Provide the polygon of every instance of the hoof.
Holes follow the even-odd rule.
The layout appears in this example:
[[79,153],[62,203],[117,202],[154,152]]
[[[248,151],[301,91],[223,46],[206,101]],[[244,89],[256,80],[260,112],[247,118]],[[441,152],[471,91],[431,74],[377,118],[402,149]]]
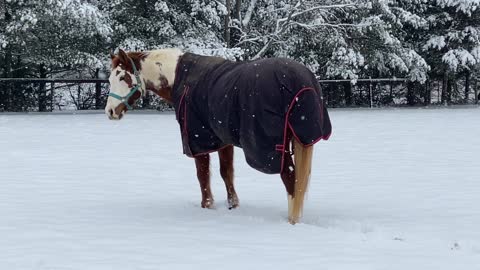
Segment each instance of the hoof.
[[234,204],[230,205],[229,203],[228,209],[231,210],[239,207],[239,204]]
[[202,208],[213,209],[215,208],[214,201],[213,199],[208,199],[206,200],[205,200],[201,202],[201,206]]
[[298,218],[290,217],[289,216],[288,220],[291,225],[296,225],[294,224],[298,223]]
[[228,209],[231,210],[239,207],[239,200],[237,196],[235,195],[230,198],[229,197],[227,201],[228,205]]
[[288,202],[288,222],[293,225],[294,225],[299,222],[300,217],[299,213],[295,212],[294,202],[294,198],[290,195],[287,196]]

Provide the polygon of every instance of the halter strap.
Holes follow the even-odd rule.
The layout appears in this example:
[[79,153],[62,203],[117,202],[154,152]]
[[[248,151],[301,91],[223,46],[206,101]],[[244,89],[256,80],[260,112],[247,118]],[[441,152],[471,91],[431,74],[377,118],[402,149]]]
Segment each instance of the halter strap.
[[129,58],[133,68],[134,74],[136,78],[137,84],[133,85],[133,86],[130,91],[126,96],[121,96],[111,92],[107,95],[119,100],[130,110],[134,109],[133,108],[133,107],[128,104],[128,101],[131,96],[137,91],[140,89],[140,90],[142,94],[141,86],[141,82],[139,73],[135,65],[134,61],[130,58]]

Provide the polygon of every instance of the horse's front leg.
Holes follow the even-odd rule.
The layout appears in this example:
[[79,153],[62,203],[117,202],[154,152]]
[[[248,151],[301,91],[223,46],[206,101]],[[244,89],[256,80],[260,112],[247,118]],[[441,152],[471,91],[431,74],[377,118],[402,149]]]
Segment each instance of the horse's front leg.
[[227,200],[229,209],[235,208],[239,206],[239,200],[234,187],[234,170],[233,163],[234,149],[233,145],[230,145],[218,151],[220,163],[220,172],[223,179],[225,183],[227,194]]
[[197,176],[200,186],[202,195],[201,208],[214,208],[214,201],[211,190],[210,185],[210,158],[209,154],[206,154],[195,157],[195,161],[197,172]]

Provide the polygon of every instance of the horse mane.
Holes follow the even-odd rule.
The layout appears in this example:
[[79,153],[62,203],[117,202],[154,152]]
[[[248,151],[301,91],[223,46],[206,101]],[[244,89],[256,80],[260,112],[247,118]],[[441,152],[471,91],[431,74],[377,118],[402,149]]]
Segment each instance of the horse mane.
[[136,61],[136,60],[140,61],[144,59],[148,56],[149,52],[130,52],[126,54],[133,60]]

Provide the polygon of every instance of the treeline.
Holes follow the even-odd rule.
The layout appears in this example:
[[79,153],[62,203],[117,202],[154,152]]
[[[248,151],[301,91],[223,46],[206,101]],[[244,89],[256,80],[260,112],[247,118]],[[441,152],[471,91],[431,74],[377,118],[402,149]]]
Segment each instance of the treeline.
[[[241,60],[278,56],[294,58],[306,64],[322,79],[350,79],[352,83],[330,84],[326,86],[331,107],[363,105],[372,100],[378,105],[443,103],[473,103],[478,95],[480,72],[480,2],[476,0],[390,0],[358,1],[336,0],[327,1],[309,0],[213,0],[7,0],[0,2],[0,78],[105,78],[109,68],[109,52],[118,48],[129,50],[146,50],[165,47],[179,47],[189,51]],[[98,87],[85,85],[16,84],[0,82],[0,111],[23,111],[35,109],[47,109],[46,101],[55,109],[67,108],[73,104],[76,109],[99,108]],[[378,84],[370,85],[356,83],[356,78],[407,78],[408,82],[401,84]],[[161,103],[147,99],[144,104],[157,104]],[[70,87],[67,93],[60,91],[59,87]]]

